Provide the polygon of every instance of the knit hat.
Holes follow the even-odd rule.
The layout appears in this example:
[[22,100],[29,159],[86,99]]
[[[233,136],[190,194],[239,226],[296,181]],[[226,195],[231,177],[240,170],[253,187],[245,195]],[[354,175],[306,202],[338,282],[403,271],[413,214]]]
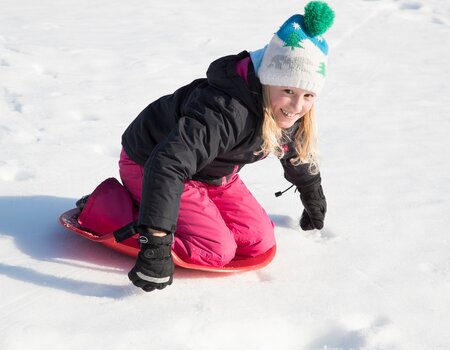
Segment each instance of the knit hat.
[[[320,92],[326,74],[328,49],[327,43],[321,35],[332,26],[334,18],[334,12],[325,2],[313,1],[306,5],[303,16],[298,14],[294,15],[287,20],[275,34],[264,50],[261,62],[257,70],[257,74],[262,84],[268,85],[296,87],[316,93]],[[257,53],[251,57],[258,57]]]

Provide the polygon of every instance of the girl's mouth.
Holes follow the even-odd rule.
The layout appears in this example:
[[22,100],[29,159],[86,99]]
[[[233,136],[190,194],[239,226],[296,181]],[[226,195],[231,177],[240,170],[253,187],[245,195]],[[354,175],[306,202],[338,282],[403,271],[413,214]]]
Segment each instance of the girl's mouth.
[[294,118],[296,115],[296,113],[292,114],[293,113],[289,113],[285,111],[281,108],[280,109],[281,111],[284,116],[290,118]]

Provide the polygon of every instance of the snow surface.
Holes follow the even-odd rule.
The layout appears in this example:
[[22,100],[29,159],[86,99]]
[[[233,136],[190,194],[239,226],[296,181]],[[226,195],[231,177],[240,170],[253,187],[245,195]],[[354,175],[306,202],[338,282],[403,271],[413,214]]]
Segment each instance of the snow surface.
[[57,224],[57,216],[108,176],[118,176],[119,137],[133,118],[152,100],[204,74],[210,62],[219,56],[261,48],[289,15],[303,11],[304,1],[236,0],[218,1],[58,0],[1,0],[0,34],[0,350],[29,349],[286,349],[290,350],[341,349],[450,349],[450,118],[450,34],[450,6],[448,0],[329,0],[338,17],[327,36],[331,47],[328,81],[318,103],[323,182],[329,206],[325,228],[319,232],[301,232],[297,224],[302,208],[297,194],[292,191],[277,199],[272,194],[288,186],[274,157],[244,169],[241,175],[277,225],[278,254],[273,263],[263,270],[226,276],[176,269],[174,285],[159,292],[145,293],[131,285],[126,276],[134,261],[68,232]]

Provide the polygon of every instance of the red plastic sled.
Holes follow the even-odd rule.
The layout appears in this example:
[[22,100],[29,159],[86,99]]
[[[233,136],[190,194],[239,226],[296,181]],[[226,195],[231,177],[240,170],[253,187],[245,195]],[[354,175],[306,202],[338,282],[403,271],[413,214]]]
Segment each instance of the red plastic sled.
[[[128,240],[120,243],[117,243],[112,233],[100,236],[81,227],[78,222],[77,219],[80,213],[79,209],[75,208],[61,214],[59,219],[60,223],[69,230],[93,241],[100,243],[113,249],[121,253],[135,258],[139,252],[139,247],[135,245],[126,244]],[[243,260],[233,260],[228,264],[222,267],[204,266],[185,262],[172,251],[172,255],[174,263],[177,266],[189,269],[213,272],[219,272],[224,273],[246,271],[260,269],[268,265],[273,259],[276,253],[276,246],[275,246],[265,253],[255,257]]]

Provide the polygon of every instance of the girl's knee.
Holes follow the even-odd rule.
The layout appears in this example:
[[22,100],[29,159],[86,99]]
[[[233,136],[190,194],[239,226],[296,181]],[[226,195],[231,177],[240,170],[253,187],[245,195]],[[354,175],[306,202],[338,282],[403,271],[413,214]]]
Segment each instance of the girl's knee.
[[176,234],[175,235],[175,243],[173,248],[175,252],[183,261],[204,266],[223,266],[227,264],[235,257],[237,246],[234,239],[222,240],[220,242],[203,240],[201,242],[196,240],[184,239]]
[[262,230],[245,234],[239,234],[237,240],[238,246],[236,251],[236,255],[238,258],[253,257],[263,254],[273,247],[276,243],[274,232],[274,228],[273,225]]
[[203,265],[208,266],[223,266],[227,264],[232,260],[233,260],[236,254],[236,250],[237,246],[234,242],[234,245],[230,244],[226,245],[222,245],[219,247],[215,247],[215,250],[209,250],[197,249],[197,255]]

